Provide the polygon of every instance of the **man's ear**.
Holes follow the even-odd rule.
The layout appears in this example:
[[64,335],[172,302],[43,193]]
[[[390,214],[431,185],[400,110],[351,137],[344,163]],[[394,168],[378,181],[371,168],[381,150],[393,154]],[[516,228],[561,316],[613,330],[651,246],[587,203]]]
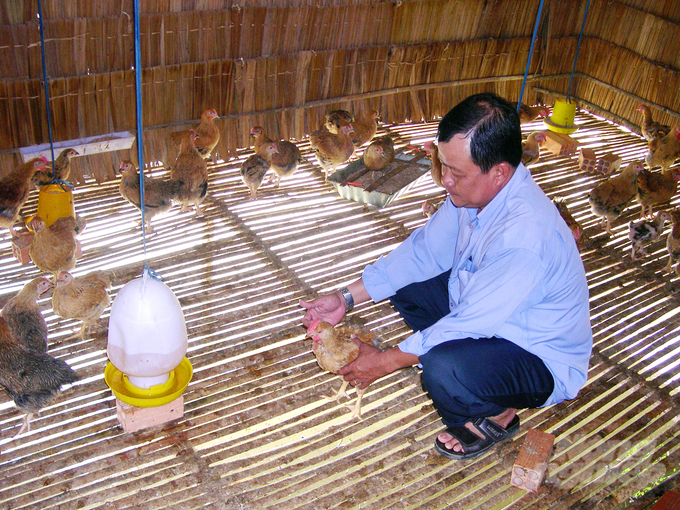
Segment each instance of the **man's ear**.
[[515,168],[506,162],[502,162],[498,164],[493,166],[490,171],[493,173],[494,183],[499,189],[503,188],[514,174]]

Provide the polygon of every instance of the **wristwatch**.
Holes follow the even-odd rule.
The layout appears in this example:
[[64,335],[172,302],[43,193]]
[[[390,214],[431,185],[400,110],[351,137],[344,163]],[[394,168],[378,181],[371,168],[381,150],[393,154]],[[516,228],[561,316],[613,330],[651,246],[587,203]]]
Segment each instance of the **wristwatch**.
[[354,301],[353,297],[351,293],[348,289],[347,287],[344,287],[339,289],[339,291],[342,295],[345,301],[345,312],[348,313],[354,308]]

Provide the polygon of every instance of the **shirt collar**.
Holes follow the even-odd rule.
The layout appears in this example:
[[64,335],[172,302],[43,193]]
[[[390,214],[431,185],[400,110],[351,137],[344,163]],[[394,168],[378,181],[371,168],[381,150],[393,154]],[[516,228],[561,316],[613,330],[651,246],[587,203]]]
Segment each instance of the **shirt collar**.
[[509,193],[523,182],[529,172],[527,168],[524,164],[520,163],[515,170],[513,175],[507,183],[480,213],[477,213],[477,208],[465,208],[469,216],[472,224],[477,219],[479,225],[483,226],[495,216],[495,212],[504,204]]

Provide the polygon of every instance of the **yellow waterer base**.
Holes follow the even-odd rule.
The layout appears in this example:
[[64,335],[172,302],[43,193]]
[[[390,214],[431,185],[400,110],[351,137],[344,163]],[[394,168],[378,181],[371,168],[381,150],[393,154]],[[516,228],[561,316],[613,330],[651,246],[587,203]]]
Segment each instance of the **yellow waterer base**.
[[166,383],[157,385],[147,389],[137,387],[130,383],[126,375],[109,362],[105,369],[105,381],[119,400],[135,407],[156,407],[164,405],[178,398],[186,389],[193,375],[193,367],[185,356],[178,366],[171,372]]
[[552,115],[544,120],[544,123],[549,130],[560,133],[568,134],[572,133],[578,129],[574,122],[575,119],[576,103],[570,100],[568,101],[556,100],[553,109]]

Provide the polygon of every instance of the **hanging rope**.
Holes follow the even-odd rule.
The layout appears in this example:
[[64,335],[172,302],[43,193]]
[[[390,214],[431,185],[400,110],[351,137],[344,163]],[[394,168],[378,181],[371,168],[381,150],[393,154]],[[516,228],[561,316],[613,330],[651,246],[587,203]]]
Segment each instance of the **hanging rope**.
[[52,179],[49,183],[56,183],[60,185],[63,190],[66,185],[71,189],[75,189],[71,183],[56,178],[55,160],[51,116],[49,86],[47,73],[45,43],[43,18],[41,0],[38,0],[38,7],[39,23],[41,43],[41,52],[43,76],[46,102],[46,109],[48,132],[51,156],[52,174]]
[[143,147],[142,112],[142,91],[141,68],[140,34],[139,11],[139,0],[134,0],[134,21],[135,43],[136,112],[137,122],[137,147],[139,167],[139,184],[140,210],[142,218],[142,235],[144,258],[144,268],[143,272],[160,281],[161,277],[155,272],[147,267],[146,260],[147,253],[146,246],[145,202],[144,193],[144,170]]
[[589,7],[590,0],[587,0],[585,11],[580,32],[573,64],[566,96],[567,102],[568,104],[570,101],[570,95],[574,73],[582,39],[583,34]]
[[517,104],[517,112],[519,113],[525,87],[532,57],[540,20],[541,17],[544,0],[541,0],[540,2],[536,19],[531,43],[525,71],[519,97]]

